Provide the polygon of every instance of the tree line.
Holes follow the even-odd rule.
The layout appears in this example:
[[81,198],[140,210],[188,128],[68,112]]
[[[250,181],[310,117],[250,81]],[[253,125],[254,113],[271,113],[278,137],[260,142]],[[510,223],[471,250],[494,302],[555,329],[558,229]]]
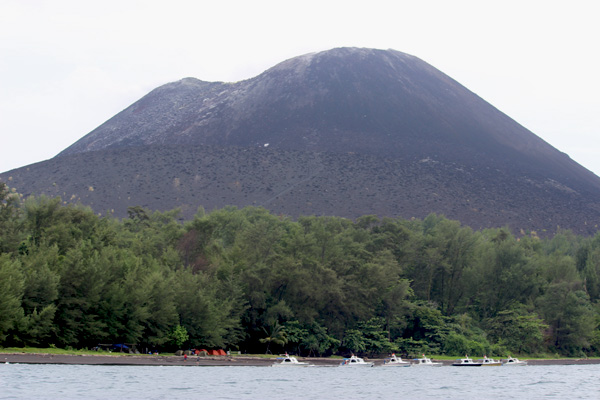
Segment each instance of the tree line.
[[162,213],[133,206],[125,219],[97,215],[88,207],[64,204],[60,198],[34,197],[24,199],[0,182],[0,346],[25,346],[91,348],[100,343],[134,343],[141,347],[164,350],[183,348],[224,348],[251,353],[287,351],[301,355],[362,354],[373,355],[392,351],[413,355],[422,353],[456,355],[469,354],[505,355],[509,354],[583,356],[600,355],[600,234],[586,238],[561,229],[551,238],[538,238],[534,233],[516,236],[506,228],[476,231],[433,213],[422,220],[364,216],[355,220],[326,216],[306,216],[293,220],[256,207],[227,207],[207,213],[201,208],[191,221],[180,221],[178,209]]

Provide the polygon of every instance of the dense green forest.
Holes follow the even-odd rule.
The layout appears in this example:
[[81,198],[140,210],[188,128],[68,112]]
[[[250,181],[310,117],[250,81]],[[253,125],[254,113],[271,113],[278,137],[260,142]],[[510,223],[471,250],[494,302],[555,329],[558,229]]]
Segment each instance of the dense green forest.
[[337,217],[301,217],[296,220],[272,214],[261,208],[226,208],[206,213],[201,208],[192,221],[180,222],[177,210],[161,213],[133,207],[125,220],[95,215],[89,207],[65,205],[60,198],[34,197],[24,200],[0,182],[0,346],[46,346],[90,348],[100,343],[135,343],[140,348],[171,350],[182,348],[223,348],[251,353],[287,351],[305,356],[355,353],[371,355],[394,351],[413,355],[422,353],[455,355],[558,354],[568,356],[600,355],[600,237],[579,237],[568,231],[559,231],[550,239],[540,239],[534,234],[515,236],[507,228],[476,231],[433,213],[421,221],[364,216],[354,221]]

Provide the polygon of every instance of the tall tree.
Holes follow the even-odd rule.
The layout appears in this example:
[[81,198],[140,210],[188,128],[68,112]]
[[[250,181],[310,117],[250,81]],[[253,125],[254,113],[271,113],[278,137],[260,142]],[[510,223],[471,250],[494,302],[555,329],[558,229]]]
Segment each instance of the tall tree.
[[6,340],[9,332],[17,327],[20,323],[23,316],[23,310],[21,307],[21,299],[23,295],[24,280],[20,270],[20,266],[18,261],[11,260],[7,254],[0,254],[0,342]]

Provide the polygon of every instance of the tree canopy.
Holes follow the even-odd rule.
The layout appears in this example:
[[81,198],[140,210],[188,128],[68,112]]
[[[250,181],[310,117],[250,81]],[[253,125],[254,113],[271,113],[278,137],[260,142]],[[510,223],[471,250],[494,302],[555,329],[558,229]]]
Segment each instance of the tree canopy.
[[365,216],[353,221],[344,218],[307,216],[292,220],[256,207],[228,207],[207,213],[200,209],[192,221],[180,221],[178,210],[160,213],[134,206],[124,220],[94,214],[88,207],[64,205],[59,198],[33,197],[24,200],[0,182],[0,344],[89,348],[101,343],[135,343],[143,347],[166,350],[181,348],[225,348],[253,352],[288,351],[304,355],[401,352],[414,355],[429,351],[439,354],[523,354],[600,355],[600,234],[585,238],[560,229],[552,238],[540,239],[533,233],[516,236],[505,228],[476,231],[433,213],[421,221]]

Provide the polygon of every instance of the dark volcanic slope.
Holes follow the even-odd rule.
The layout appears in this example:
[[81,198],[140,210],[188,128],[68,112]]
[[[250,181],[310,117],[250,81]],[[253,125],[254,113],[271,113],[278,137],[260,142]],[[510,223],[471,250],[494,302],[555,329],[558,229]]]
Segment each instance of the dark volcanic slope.
[[65,155],[114,147],[166,144],[228,146],[263,146],[268,143],[271,148],[290,150],[345,153],[350,152],[409,159],[435,157],[452,161],[479,158],[495,169],[510,165],[520,171],[543,173],[553,179],[575,181],[600,188],[600,182],[598,178],[443,73],[417,58],[400,52],[368,49],[342,48],[319,53],[300,56],[284,62],[249,80],[236,83],[209,83],[190,78],[159,87],[93,131],[61,153]]
[[479,165],[423,159],[409,162],[397,159],[386,159],[369,155],[280,151],[262,148],[232,148],[156,146],[111,149],[56,158],[5,174],[1,177],[16,188],[34,188],[22,194],[40,193],[90,205],[99,212],[111,211],[120,216],[127,216],[127,207],[133,205],[164,210],[180,207],[185,217],[191,217],[201,205],[207,210],[228,205],[244,206],[249,205],[263,206],[275,212],[294,216],[315,214],[354,217],[366,214],[422,218],[432,212],[440,213],[476,228],[511,226],[516,232],[534,230],[543,235],[555,232],[558,226],[572,228],[578,233],[589,234],[597,231],[600,205],[589,201],[589,197],[550,179],[523,175],[516,178],[511,174]]
[[163,211],[180,205],[188,217],[201,205],[208,209],[230,205],[262,205],[274,211],[295,216],[303,214],[355,216],[374,213],[381,216],[422,217],[431,212],[443,213],[475,228],[509,225],[515,229],[555,232],[557,225],[582,233],[594,233],[600,220],[600,179],[441,72],[413,56],[391,50],[341,48],[290,59],[249,80],[235,83],[204,82],[189,78],[157,88],[62,152],[53,160],[1,174],[0,178],[24,194],[58,194],[68,201],[80,200],[100,212],[113,209],[118,216],[126,215],[126,206],[139,205]]

